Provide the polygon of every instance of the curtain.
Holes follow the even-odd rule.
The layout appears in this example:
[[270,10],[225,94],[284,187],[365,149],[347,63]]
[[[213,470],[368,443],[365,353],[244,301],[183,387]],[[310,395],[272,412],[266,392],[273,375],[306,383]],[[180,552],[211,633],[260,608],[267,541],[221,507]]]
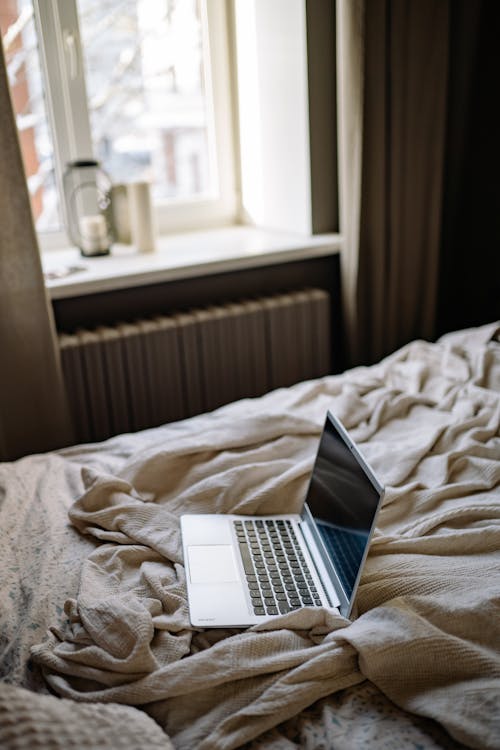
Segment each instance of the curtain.
[[498,0],[454,0],[451,9],[451,37],[445,179],[441,260],[438,300],[437,335],[452,330],[484,324],[500,319],[500,191],[498,185],[500,170],[500,150],[498,145],[497,90],[500,65],[498,42],[500,35],[500,16]]
[[362,141],[363,131],[364,13],[364,0],[337,0],[337,92],[338,104],[337,111],[339,195],[339,207],[340,229],[344,238],[344,245],[341,258],[341,282],[344,328],[344,364],[348,365],[359,360],[358,351],[359,346],[358,331],[360,320],[357,305],[357,293],[361,196]]
[[[369,0],[354,2],[340,0],[338,23],[339,57],[344,53],[339,71],[342,83],[339,89],[341,192],[345,190],[341,207],[342,232],[345,236],[342,264],[343,301],[348,361],[349,365],[374,362],[415,337],[433,338],[435,325],[439,269],[448,72],[449,24],[449,0]],[[345,47],[350,47],[350,54],[345,56]]]
[[70,444],[72,435],[57,347],[51,307],[46,294],[37,242],[11,102],[2,44],[0,39],[0,303],[0,460],[11,460],[30,453],[43,451]]

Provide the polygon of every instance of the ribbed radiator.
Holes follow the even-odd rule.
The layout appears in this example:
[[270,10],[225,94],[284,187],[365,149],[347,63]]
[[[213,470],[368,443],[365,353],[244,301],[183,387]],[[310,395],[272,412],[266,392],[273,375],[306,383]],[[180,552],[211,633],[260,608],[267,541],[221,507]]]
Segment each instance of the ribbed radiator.
[[91,330],[79,330],[72,334],[61,334],[59,339],[63,371],[78,443],[99,440],[115,434],[143,429],[208,411],[237,399],[261,395],[269,390],[326,374],[330,371],[330,301],[327,293],[318,288],[218,306]]

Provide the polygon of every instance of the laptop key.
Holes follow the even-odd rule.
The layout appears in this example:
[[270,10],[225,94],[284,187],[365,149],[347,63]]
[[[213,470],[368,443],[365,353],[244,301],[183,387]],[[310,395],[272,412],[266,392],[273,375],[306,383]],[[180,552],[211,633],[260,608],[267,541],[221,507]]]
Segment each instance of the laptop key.
[[239,542],[240,552],[243,564],[244,570],[246,574],[254,574],[254,569],[251,558],[250,552],[246,543]]
[[288,530],[289,522],[284,525],[270,521],[261,523],[244,522],[244,526],[235,527],[252,602],[255,614],[274,614],[283,613],[305,606],[321,606],[321,602],[310,573],[303,563],[304,557],[297,544],[292,527]]

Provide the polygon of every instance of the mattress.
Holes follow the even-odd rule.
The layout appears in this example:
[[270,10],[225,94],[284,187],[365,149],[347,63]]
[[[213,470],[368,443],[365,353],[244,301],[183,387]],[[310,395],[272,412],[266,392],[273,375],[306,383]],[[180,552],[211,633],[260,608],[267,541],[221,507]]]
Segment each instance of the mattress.
[[[401,748],[498,747],[500,735],[499,581],[500,515],[500,326],[494,324],[447,335],[434,344],[416,340],[376,365],[303,383],[181,422],[0,465],[0,746],[20,747],[44,740],[45,746],[117,746],[116,730],[122,747],[141,747],[139,737],[148,737],[148,746],[191,748]],[[300,511],[326,410],[339,416],[384,484],[387,492],[358,592],[352,623],[332,611],[304,609],[243,631],[196,629],[189,624],[178,520],[182,512],[276,513]],[[57,735],[58,720],[66,729]]]

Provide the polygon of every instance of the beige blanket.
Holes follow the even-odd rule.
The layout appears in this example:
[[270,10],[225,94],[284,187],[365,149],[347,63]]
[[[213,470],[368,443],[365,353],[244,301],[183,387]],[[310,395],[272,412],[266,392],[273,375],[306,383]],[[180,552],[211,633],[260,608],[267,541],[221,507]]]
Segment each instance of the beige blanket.
[[[48,683],[59,695],[80,700],[142,705],[180,748],[236,748],[326,695],[368,679],[403,709],[438,720],[456,739],[474,748],[498,747],[500,735],[500,570],[500,345],[492,341],[494,326],[444,338],[438,346],[416,341],[373,368],[360,368],[343,375],[306,383],[251,401],[242,401],[202,417],[159,430],[143,452],[132,457],[116,477],[85,469],[86,492],[70,510],[71,521],[80,531],[101,541],[83,565],[78,599],[65,602],[66,620],[54,627],[49,638],[33,649],[33,657],[43,666]],[[327,408],[337,414],[352,433],[388,490],[357,598],[358,616],[352,624],[332,611],[304,609],[245,631],[199,631],[189,626],[178,522],[180,512],[215,510],[250,513],[299,511]]]

